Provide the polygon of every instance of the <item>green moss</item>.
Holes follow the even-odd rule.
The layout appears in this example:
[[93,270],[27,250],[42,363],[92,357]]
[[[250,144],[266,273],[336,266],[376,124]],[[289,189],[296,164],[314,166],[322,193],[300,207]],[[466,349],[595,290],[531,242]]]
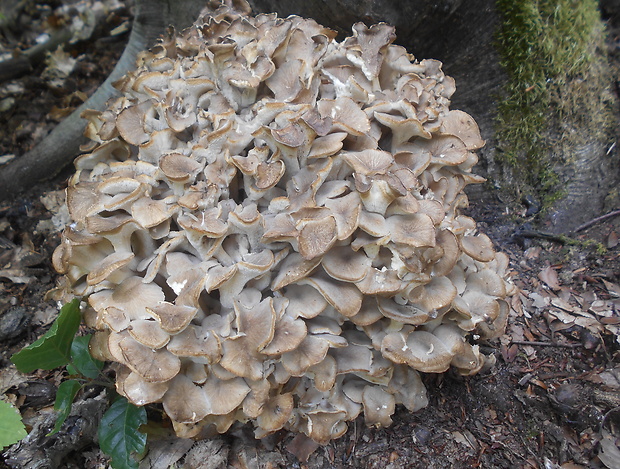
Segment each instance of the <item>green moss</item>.
[[497,0],[497,7],[502,17],[501,26],[498,32],[498,45],[502,59],[501,63],[509,76],[504,95],[499,104],[497,124],[498,155],[509,167],[518,168],[520,177],[516,182],[522,185],[518,190],[527,191],[526,186],[533,188],[546,207],[563,196],[554,166],[558,163],[550,157],[552,146],[559,143],[551,138],[550,125],[560,127],[563,119],[572,118],[579,92],[574,83],[587,77],[589,68],[595,59],[596,47],[600,45],[602,37],[601,23],[596,0]]
[[586,248],[592,250],[596,253],[597,256],[601,256],[607,254],[607,248],[601,243],[595,240],[591,239],[588,239],[581,242],[581,247]]
[[574,255],[574,254],[570,248],[574,247],[578,248],[581,253],[585,250],[589,251],[599,256],[607,254],[608,250],[603,244],[593,239],[580,239],[574,238],[564,235],[557,236],[557,241],[561,243],[568,248],[567,255],[567,259]]

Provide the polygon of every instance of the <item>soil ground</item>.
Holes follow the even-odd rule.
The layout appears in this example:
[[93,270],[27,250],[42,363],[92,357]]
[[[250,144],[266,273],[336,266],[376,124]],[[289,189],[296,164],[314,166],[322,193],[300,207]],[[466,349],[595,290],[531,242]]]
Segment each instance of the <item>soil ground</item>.
[[[484,353],[496,356],[496,367],[474,377],[462,377],[453,373],[424,375],[430,401],[428,407],[414,414],[398,408],[392,427],[384,429],[366,428],[361,419],[352,424],[345,436],[321,448],[284,431],[261,441],[255,441],[249,428],[241,427],[227,435],[199,442],[170,439],[167,431],[151,432],[150,451],[141,467],[168,467],[163,455],[178,454],[175,467],[198,468],[479,468],[620,468],[620,454],[615,443],[620,434],[620,217],[609,217],[565,239],[549,237],[530,228],[531,217],[526,208],[507,206],[491,193],[487,202],[469,210],[482,231],[490,235],[498,249],[508,253],[520,294],[514,297],[508,329],[502,338],[482,345]],[[25,377],[16,372],[8,358],[43,334],[55,317],[57,305],[45,295],[56,285],[57,275],[51,267],[50,256],[60,237],[52,217],[64,184],[61,177],[10,203],[0,203],[0,393],[18,407],[30,431],[50,416],[56,389],[62,378],[61,372],[39,372]],[[30,73],[0,84],[0,155],[23,154],[43,137],[55,124],[103,81],[123,49],[126,34],[117,31],[132,13],[120,4],[95,27],[91,36],[64,48],[77,62],[69,77],[51,77],[45,63],[35,64]],[[43,2],[25,1],[16,27],[0,26],[0,43],[4,51],[29,48],[43,31],[67,21],[57,9],[67,2],[52,0]],[[91,469],[107,467],[107,460],[98,448],[91,433],[85,432],[81,438],[38,441],[63,454],[58,467]],[[0,455],[0,467],[38,467],[25,462],[19,444]],[[95,389],[83,397],[73,416],[73,428],[80,428],[78,419],[88,419],[86,403],[95,401],[99,391]],[[617,61],[619,38],[611,21],[609,45],[612,58]],[[161,415],[155,410],[148,411],[155,421]]]

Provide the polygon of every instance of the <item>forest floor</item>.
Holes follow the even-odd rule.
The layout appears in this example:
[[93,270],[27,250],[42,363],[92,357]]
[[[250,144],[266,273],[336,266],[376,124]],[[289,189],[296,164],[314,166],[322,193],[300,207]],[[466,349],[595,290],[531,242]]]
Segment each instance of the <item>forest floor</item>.
[[[620,452],[616,444],[620,435],[620,217],[609,217],[565,238],[549,238],[526,229],[531,220],[526,207],[507,206],[491,195],[489,202],[470,209],[470,214],[478,221],[480,230],[490,235],[498,249],[510,255],[513,280],[521,292],[514,297],[507,332],[501,338],[482,345],[484,353],[496,355],[497,365],[488,372],[467,378],[452,373],[424,375],[430,402],[427,408],[413,414],[399,407],[391,427],[384,429],[366,428],[360,418],[351,424],[345,436],[322,447],[283,431],[257,442],[248,427],[241,427],[227,435],[199,442],[170,438],[169,433],[151,434],[148,453],[140,468],[184,467],[189,468],[463,468],[620,468]],[[29,430],[40,427],[43,420],[50,418],[56,389],[63,375],[59,372],[39,372],[25,376],[16,371],[9,357],[43,334],[57,315],[57,305],[45,295],[58,281],[49,259],[59,240],[58,206],[62,202],[63,176],[9,203],[0,203],[0,395],[18,407]],[[0,164],[28,150],[101,83],[123,50],[130,13],[118,1],[95,2],[108,10],[94,22],[90,35],[64,47],[67,54],[54,53],[52,59],[34,65],[30,72],[0,83]],[[32,47],[44,31],[65,26],[72,12],[62,10],[64,1],[22,1],[14,27],[0,19],[0,52]],[[87,431],[78,438],[60,437],[38,439],[41,448],[62,455],[58,467],[90,469],[107,467],[107,460]],[[0,455],[0,468],[42,467],[20,460],[24,445],[17,445]],[[96,392],[81,397],[65,433],[80,429],[80,419],[90,419],[83,404],[96,398]],[[612,28],[609,43],[613,57],[617,58],[620,39]],[[4,17],[12,12],[9,2],[0,2]],[[92,10],[80,12],[87,27],[89,16]]]

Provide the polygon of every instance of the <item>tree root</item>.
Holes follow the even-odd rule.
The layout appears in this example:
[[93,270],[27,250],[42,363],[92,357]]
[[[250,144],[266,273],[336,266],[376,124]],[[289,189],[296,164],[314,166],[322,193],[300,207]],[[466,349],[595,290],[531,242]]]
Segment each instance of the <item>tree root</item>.
[[13,198],[23,191],[31,188],[38,183],[54,177],[79,154],[80,147],[88,141],[83,135],[86,123],[81,117],[81,113],[87,109],[104,110],[107,101],[118,93],[111,85],[134,67],[138,53],[153,44],[169,24],[182,28],[194,22],[204,4],[197,0],[143,0],[137,2],[137,10],[129,40],[125,49],[114,70],[92,96],[63,121],[41,142],[30,151],[0,168],[0,201]]

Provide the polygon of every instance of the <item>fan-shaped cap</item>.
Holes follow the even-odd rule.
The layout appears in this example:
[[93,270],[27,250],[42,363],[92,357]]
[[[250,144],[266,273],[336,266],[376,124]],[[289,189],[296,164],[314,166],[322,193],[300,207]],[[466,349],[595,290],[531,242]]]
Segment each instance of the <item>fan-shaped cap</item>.
[[165,348],[153,349],[143,345],[128,335],[120,334],[111,334],[108,340],[108,346],[111,354],[114,358],[118,362],[126,365],[146,381],[154,383],[169,381],[179,373],[181,366],[180,360]]
[[256,421],[259,426],[254,435],[258,438],[262,438],[283,428],[291,416],[294,404],[293,395],[289,393],[277,395],[269,400],[263,409],[262,413],[257,417]]
[[483,262],[488,262],[492,260],[495,255],[492,242],[488,236],[484,234],[480,234],[476,235],[469,235],[463,236],[460,240],[461,249],[467,254],[476,260]]
[[117,392],[127,398],[133,405],[141,406],[160,401],[168,389],[170,383],[166,382],[158,382],[154,383],[144,380],[140,375],[123,367],[116,375],[116,386]]
[[395,397],[378,386],[366,386],[362,393],[362,402],[364,406],[364,415],[366,424],[370,426],[388,426],[392,423],[391,416],[395,410]]
[[328,255],[323,257],[322,261],[322,265],[325,271],[334,279],[349,282],[356,282],[362,280],[367,274],[371,266],[371,261],[363,252],[357,251],[353,251],[349,246],[342,246],[331,249]]

